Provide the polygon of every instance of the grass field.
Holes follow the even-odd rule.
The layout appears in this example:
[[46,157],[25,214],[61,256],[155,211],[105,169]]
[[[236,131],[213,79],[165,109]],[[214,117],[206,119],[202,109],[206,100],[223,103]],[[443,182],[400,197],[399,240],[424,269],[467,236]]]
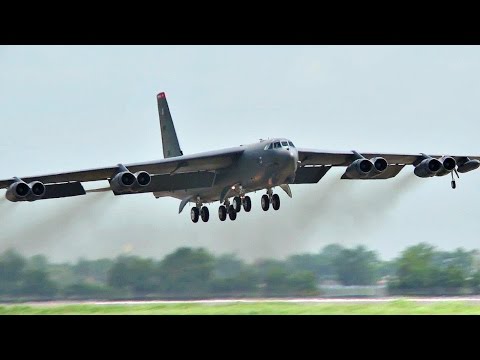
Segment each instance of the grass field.
[[376,314],[390,314],[394,315],[409,314],[413,315],[440,314],[480,314],[480,304],[475,304],[456,302],[433,303],[429,304],[403,300],[395,300],[390,302],[371,304],[354,304],[350,303],[342,304],[337,303],[333,304],[291,303],[266,302],[256,303],[210,304],[143,304],[121,305],[96,305],[90,304],[68,305],[8,305],[0,306],[0,315],[59,314],[76,314],[89,315],[112,314],[126,314],[143,315],[147,314],[168,315],[221,315],[225,314],[238,315],[274,315],[288,314],[293,315],[322,314],[337,315],[357,314],[361,315]]

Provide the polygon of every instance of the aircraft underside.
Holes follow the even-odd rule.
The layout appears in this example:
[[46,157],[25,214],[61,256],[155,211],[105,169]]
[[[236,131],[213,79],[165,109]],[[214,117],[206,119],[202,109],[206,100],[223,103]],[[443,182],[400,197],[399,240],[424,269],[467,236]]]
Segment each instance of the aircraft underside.
[[[209,208],[205,205],[219,201],[218,216],[222,222],[228,217],[233,221],[242,208],[246,213],[251,210],[252,205],[249,193],[257,191],[265,191],[261,199],[261,207],[265,212],[271,207],[277,211],[280,206],[280,197],[272,190],[279,187],[291,197],[290,184],[314,184],[319,182],[332,167],[342,167],[346,170],[340,178],[347,181],[366,180],[381,181],[394,178],[407,165],[414,167],[413,172],[419,178],[451,177],[451,188],[456,188],[455,176],[480,169],[480,156],[464,155],[413,153],[415,154],[373,152],[335,151],[298,148],[287,138],[262,139],[258,142],[217,150],[188,155],[184,155],[177,137],[165,94],[161,92],[157,96],[157,101],[164,159],[130,164],[120,164],[98,168],[63,172],[36,176],[14,177],[0,180],[0,189],[6,189],[5,197],[11,202],[27,202],[85,195],[90,192],[110,191],[117,195],[128,195],[144,193],[153,193],[155,197],[173,197],[180,200],[179,213],[189,203],[195,204],[190,210],[191,220],[196,223],[201,218],[205,223],[210,219]],[[105,180],[109,182],[108,188],[85,190],[82,183]]]
[[[247,194],[258,191],[264,191],[267,193],[262,196],[260,205],[265,212],[271,207],[275,210],[280,209],[280,199],[278,194],[275,194],[273,188],[281,184],[276,184],[270,187],[268,183],[253,187],[244,188],[240,185],[235,185],[230,188],[228,193],[222,199],[222,193],[225,187],[223,186],[218,186],[177,191],[173,191],[154,193],[155,198],[166,197],[171,197],[176,198],[182,201],[179,212],[181,212],[187,203],[191,203],[195,204],[190,210],[191,220],[195,223],[202,219],[203,222],[208,222],[210,217],[210,212],[207,205],[215,202],[220,201],[220,205],[218,209],[218,216],[221,221],[225,221],[228,217],[232,221],[236,219],[238,213],[242,208],[246,212],[250,212],[252,205],[251,198]],[[286,190],[290,196],[291,194],[290,190],[287,184],[282,185]]]

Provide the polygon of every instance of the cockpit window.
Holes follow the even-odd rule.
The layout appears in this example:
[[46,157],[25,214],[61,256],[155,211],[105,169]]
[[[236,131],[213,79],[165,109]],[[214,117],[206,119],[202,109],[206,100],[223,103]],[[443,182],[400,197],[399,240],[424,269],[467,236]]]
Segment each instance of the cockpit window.
[[288,142],[286,141],[282,141],[281,143],[283,147],[288,147]]
[[294,144],[290,141],[288,141],[289,146],[293,147],[294,148],[295,148]]
[[273,149],[273,143],[269,143],[271,144],[266,145],[264,149],[265,150],[269,150]]
[[281,148],[281,146],[280,142],[275,142],[274,144],[274,148],[277,149],[277,148]]

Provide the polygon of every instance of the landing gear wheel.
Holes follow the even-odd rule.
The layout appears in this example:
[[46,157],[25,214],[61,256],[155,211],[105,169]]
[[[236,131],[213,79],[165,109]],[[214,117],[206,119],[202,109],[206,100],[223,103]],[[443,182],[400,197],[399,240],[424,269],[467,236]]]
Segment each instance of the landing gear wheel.
[[239,196],[235,196],[237,197],[234,197],[233,202],[233,204],[232,202],[234,208],[236,212],[239,212],[241,209],[242,202],[240,197]]
[[221,205],[218,210],[218,214],[220,221],[225,221],[227,217],[227,210],[225,206],[223,205]]
[[197,207],[193,207],[191,210],[191,218],[192,222],[197,223],[199,219],[199,209]]
[[268,195],[263,195],[261,198],[261,206],[264,211],[267,211],[269,209],[270,201]]
[[203,222],[208,222],[209,218],[209,209],[205,206],[204,205],[201,209],[201,210],[200,214]]
[[455,189],[456,187],[456,183],[454,179],[453,181],[452,179],[451,184],[452,189]]
[[237,216],[237,211],[236,213],[235,209],[233,205],[230,205],[228,209],[228,213],[230,220],[234,221],[235,220]]
[[271,202],[272,202],[272,206],[274,210],[278,210],[280,207],[280,199],[278,194],[274,194],[272,197]]
[[249,196],[245,196],[243,200],[243,208],[245,212],[250,212],[251,208],[251,200]]

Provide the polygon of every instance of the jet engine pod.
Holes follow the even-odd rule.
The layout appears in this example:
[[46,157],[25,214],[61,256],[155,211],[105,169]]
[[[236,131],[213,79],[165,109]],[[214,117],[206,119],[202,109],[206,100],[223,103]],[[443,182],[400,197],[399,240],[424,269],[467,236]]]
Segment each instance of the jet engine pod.
[[110,183],[112,190],[116,192],[126,192],[131,191],[132,187],[135,185],[136,181],[136,176],[130,172],[128,171],[118,173],[114,178],[113,177]]
[[348,166],[345,172],[345,174],[348,178],[355,179],[364,178],[368,177],[370,173],[374,167],[374,165],[370,160],[366,159],[357,159]]
[[35,181],[28,184],[23,181],[19,179],[12,184],[11,184],[6,193],[6,198],[10,201],[14,202],[23,201],[33,201],[41,199],[45,195],[46,191],[46,187],[43,183],[39,181]]
[[6,192],[6,198],[10,201],[14,202],[21,201],[27,201],[27,199],[31,191],[31,189],[28,184],[22,181],[18,181],[10,185]]
[[384,158],[380,157],[377,157],[370,160],[373,164],[372,173],[372,175],[378,175],[384,172],[388,167],[388,163]]
[[443,176],[448,174],[456,168],[456,162],[454,158],[449,156],[444,156],[438,160],[442,163],[442,167],[440,170],[436,175],[437,176]]
[[145,187],[149,185],[151,181],[151,177],[149,173],[145,171],[140,171],[136,173],[135,172],[136,181],[139,187]]
[[420,164],[415,167],[414,172],[415,175],[422,178],[432,177],[436,175],[439,171],[443,169],[443,167],[442,162],[434,158],[428,158],[423,160]]
[[31,190],[31,192],[29,196],[29,200],[32,201],[42,198],[45,194],[46,192],[46,188],[44,184],[42,182],[38,181],[34,181],[29,184],[29,186]]
[[476,169],[480,167],[480,161],[475,159],[472,160],[468,159],[467,160],[467,161],[463,163],[458,165],[457,171],[460,173],[464,173],[475,170]]

